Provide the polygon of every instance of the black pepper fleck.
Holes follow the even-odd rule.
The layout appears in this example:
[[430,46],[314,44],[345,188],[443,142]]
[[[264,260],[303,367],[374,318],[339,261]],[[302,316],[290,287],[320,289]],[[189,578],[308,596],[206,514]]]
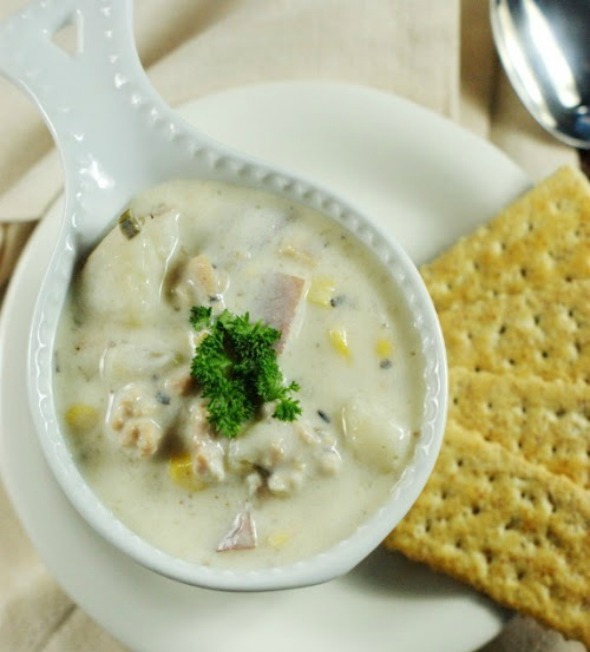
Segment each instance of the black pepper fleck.
[[331,420],[328,414],[326,414],[323,410],[319,409],[317,411],[318,416],[325,422],[330,424]]
[[163,405],[169,405],[171,400],[170,396],[159,391],[158,391],[156,395],[156,400]]

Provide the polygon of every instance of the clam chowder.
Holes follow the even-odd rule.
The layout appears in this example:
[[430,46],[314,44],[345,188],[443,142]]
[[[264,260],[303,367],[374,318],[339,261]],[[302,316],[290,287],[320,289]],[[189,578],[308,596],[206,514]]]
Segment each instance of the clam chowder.
[[[424,391],[422,351],[408,309],[385,268],[345,228],[311,209],[262,192],[214,182],[175,181],[147,190],[133,200],[117,224],[80,266],[57,337],[55,379],[58,408],[79,468],[97,495],[130,529],[169,554],[197,563],[230,568],[257,568],[287,564],[323,551],[348,536],[384,502],[412,453],[423,415]],[[260,322],[276,335],[271,346],[283,389],[289,386],[294,413],[281,420],[277,400],[260,401],[230,435],[212,421],[212,400],[205,390],[205,372],[195,374],[194,359],[206,340],[213,337],[213,322],[239,317],[251,325]],[[190,319],[198,307],[210,320],[200,326]],[[225,363],[211,357],[208,367],[226,370]],[[240,345],[231,344],[228,357],[239,353]]]

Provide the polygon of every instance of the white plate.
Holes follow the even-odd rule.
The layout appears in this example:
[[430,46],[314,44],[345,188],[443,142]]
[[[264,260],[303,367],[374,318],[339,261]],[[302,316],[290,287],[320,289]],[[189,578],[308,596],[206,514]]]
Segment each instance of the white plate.
[[[211,651],[279,649],[283,652],[357,651],[466,652],[484,644],[501,629],[506,614],[474,592],[397,556],[378,551],[346,577],[325,585],[275,594],[229,594],[197,589],[165,579],[129,561],[87,527],[62,494],[44,462],[26,405],[25,358],[29,323],[35,298],[56,232],[60,211],[57,206],[36,232],[22,258],[6,296],[0,330],[0,470],[17,513],[47,567],[73,599],[97,622],[132,649],[148,652],[203,650]],[[423,261],[489,217],[529,185],[525,175],[498,151],[442,118],[398,98],[374,90],[338,84],[292,82],[240,88],[204,98],[184,107],[182,113],[211,136],[263,159],[267,159],[333,189],[375,218],[382,228],[392,230],[417,263]]]

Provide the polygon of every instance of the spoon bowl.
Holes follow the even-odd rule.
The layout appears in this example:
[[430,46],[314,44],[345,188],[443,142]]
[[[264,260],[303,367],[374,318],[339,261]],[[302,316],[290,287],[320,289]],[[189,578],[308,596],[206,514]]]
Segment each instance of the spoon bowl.
[[585,0],[565,0],[561,3],[550,0],[490,0],[490,13],[493,36],[500,59],[511,83],[524,105],[541,126],[554,136],[568,145],[582,149],[590,149],[590,51],[588,47],[588,34],[590,30],[590,4]]
[[[151,88],[134,47],[131,0],[35,0],[0,26],[0,72],[28,92],[43,114],[61,153],[65,183],[65,211],[56,249],[43,281],[34,314],[29,345],[29,403],[44,455],[65,494],[87,522],[116,547],[154,571],[186,583],[217,589],[246,591],[280,589],[324,582],[348,571],[375,548],[408,511],[421,492],[433,468],[441,444],[446,414],[446,370],[444,346],[437,317],[427,292],[411,260],[393,239],[376,231],[368,219],[335,195],[291,174],[239,154],[201,134],[178,117]],[[266,191],[318,210],[347,229],[383,264],[407,301],[424,358],[424,415],[415,451],[400,480],[392,487],[388,500],[349,537],[323,553],[288,566],[249,571],[218,569],[184,561],[162,552],[132,532],[96,497],[77,467],[56,410],[53,385],[55,336],[78,261],[94,247],[132,197],[142,190],[165,181],[182,178],[220,181]],[[71,22],[78,28],[78,50],[71,55],[52,42],[54,35]]]

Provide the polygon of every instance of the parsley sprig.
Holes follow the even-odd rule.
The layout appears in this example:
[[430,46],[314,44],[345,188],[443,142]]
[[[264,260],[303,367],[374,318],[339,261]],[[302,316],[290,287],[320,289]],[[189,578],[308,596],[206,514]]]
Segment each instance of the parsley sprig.
[[203,397],[207,399],[208,419],[216,431],[229,438],[236,438],[245,423],[253,418],[262,404],[268,402],[276,402],[273,417],[283,421],[293,421],[302,413],[299,401],[290,396],[301,389],[295,381],[286,385],[277,361],[275,345],[282,335],[279,331],[261,321],[251,322],[249,314],[235,315],[226,310],[213,318],[211,307],[195,306],[191,309],[190,322],[196,331],[207,330],[207,333],[197,347],[191,365],[191,375],[201,385]]

